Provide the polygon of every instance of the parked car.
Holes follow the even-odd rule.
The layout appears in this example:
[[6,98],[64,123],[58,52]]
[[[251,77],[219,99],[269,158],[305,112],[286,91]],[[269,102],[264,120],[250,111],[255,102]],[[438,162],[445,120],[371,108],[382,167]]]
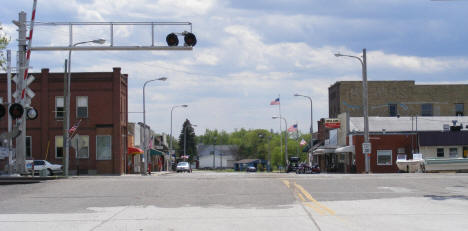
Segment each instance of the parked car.
[[320,173],[320,167],[317,165],[313,165],[312,167],[307,164],[303,163],[301,163],[296,170],[296,174],[307,174]]
[[255,166],[251,165],[252,166],[248,166],[246,169],[247,172],[256,172],[257,170]]
[[62,174],[63,172],[63,166],[58,164],[53,164],[45,160],[26,160],[26,171],[31,172],[34,164],[34,174],[39,174],[42,170],[46,170],[47,175],[52,176],[50,175]]
[[187,162],[180,162],[177,164],[176,171],[177,172],[192,172],[192,170],[190,164]]

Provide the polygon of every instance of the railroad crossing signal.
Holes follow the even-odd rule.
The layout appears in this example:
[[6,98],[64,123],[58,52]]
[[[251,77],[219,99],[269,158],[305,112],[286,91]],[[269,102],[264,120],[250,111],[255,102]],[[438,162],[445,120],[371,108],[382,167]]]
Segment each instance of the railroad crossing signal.
[[[15,83],[16,84],[22,84],[24,85],[20,88],[23,89],[24,89],[24,94],[25,94],[24,98],[25,100],[24,104],[26,105],[30,105],[31,101],[30,103],[31,99],[35,96],[35,93],[28,87],[35,79],[35,77],[31,75],[24,81],[21,81],[16,74],[12,79]],[[13,94],[14,99],[15,97],[15,102],[20,102],[22,98],[22,92],[18,90],[16,90]]]

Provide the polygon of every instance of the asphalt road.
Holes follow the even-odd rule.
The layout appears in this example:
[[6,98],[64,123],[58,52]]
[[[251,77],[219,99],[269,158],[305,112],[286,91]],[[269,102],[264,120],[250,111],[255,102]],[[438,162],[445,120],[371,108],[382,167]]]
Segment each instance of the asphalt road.
[[360,175],[335,175],[329,174],[307,175],[268,173],[238,173],[194,172],[146,176],[133,175],[121,176],[84,176],[32,184],[0,185],[0,230],[380,230],[468,230],[468,174],[382,174]]

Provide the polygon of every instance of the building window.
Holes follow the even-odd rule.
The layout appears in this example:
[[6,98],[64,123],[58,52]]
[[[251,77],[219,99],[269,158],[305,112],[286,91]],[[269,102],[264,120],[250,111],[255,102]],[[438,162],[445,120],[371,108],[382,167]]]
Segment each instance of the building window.
[[444,148],[437,148],[437,157],[442,157],[443,158],[445,154],[444,152]]
[[396,117],[398,113],[397,108],[397,104],[388,104],[388,109],[390,118],[391,117]]
[[64,155],[62,154],[64,153],[63,146],[63,136],[55,136],[55,155],[56,159],[63,158]]
[[433,104],[422,104],[421,107],[421,115],[424,116],[433,116]]
[[30,136],[26,136],[26,158],[32,159],[30,158],[32,158],[32,137]]
[[458,154],[458,148],[450,148],[449,151],[449,157],[452,158],[457,158]]
[[77,138],[79,139],[73,139],[72,142],[78,142],[74,144],[71,145],[75,147],[77,146],[78,152],[78,158],[83,159],[88,159],[89,157],[89,136],[83,135],[79,135]]
[[377,150],[377,165],[392,165],[392,150]]
[[463,116],[464,114],[464,104],[462,103],[456,103],[455,106],[455,115],[458,116]]
[[399,148],[397,150],[398,155],[399,154],[405,154],[405,148],[403,147]]
[[97,135],[96,138],[96,159],[99,160],[111,160],[112,158],[111,140],[111,136],[109,135]]
[[55,118],[58,120],[63,120],[64,116],[64,97],[62,96],[59,96],[55,97]]
[[86,96],[77,96],[77,118],[88,118],[88,97]]

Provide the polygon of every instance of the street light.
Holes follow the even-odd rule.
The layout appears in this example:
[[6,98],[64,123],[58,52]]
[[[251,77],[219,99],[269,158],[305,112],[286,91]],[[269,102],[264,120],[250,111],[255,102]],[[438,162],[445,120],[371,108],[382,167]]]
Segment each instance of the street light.
[[[363,104],[364,126],[364,142],[370,145],[369,140],[369,132],[368,111],[368,94],[367,73],[366,51],[365,47],[363,50],[362,60],[360,57],[349,55],[340,54],[340,53],[335,54],[336,57],[347,57],[354,58],[360,61],[362,65],[362,84]],[[370,173],[370,153],[365,153],[365,168],[366,173]]]
[[[311,110],[311,114],[310,112],[311,117],[310,134],[311,135],[310,140],[310,149],[308,150],[312,151],[311,148],[312,150],[313,142],[313,101],[311,97],[309,96],[299,94],[295,93],[297,94],[294,94],[295,97],[299,96],[307,98],[310,100]],[[310,162],[310,157],[309,160]]]
[[[69,172],[69,141],[69,136],[68,131],[70,127],[70,98],[71,92],[70,94],[71,76],[71,55],[72,49],[69,50],[68,65],[67,69],[68,69],[66,84],[67,84],[65,98],[65,119],[63,120],[64,128],[64,134],[63,143],[65,147],[65,164],[64,162],[65,168],[65,176],[68,176]],[[107,41],[104,39],[97,39],[93,40],[75,43],[70,46],[74,47],[81,44],[90,43],[104,44]]]
[[[146,118],[145,113],[146,115],[145,98],[145,88],[148,83],[155,81],[166,81],[167,79],[167,77],[162,77],[158,78],[146,81],[143,86],[143,122],[145,126],[147,126],[146,123]],[[146,132],[145,130],[143,139],[144,138],[143,142],[144,148],[144,156],[145,160],[143,170],[144,168],[144,173],[141,174],[144,175],[147,173],[149,160],[148,158],[147,147],[147,139]],[[146,127],[145,128],[146,131]]]
[[172,151],[172,139],[173,141],[172,136],[172,122],[173,114],[173,110],[178,107],[183,107],[185,108],[189,106],[187,105],[175,105],[177,106],[173,106],[171,109],[171,119],[170,134],[170,148]]
[[[287,143],[288,137],[287,128],[288,130],[287,122],[285,118],[280,116],[273,116],[272,119],[283,119],[285,123],[285,128],[286,132],[285,137],[285,167],[287,167],[288,161],[288,150]],[[280,132],[282,132],[281,130]]]
[[[173,125],[172,121],[173,117],[173,110],[178,107],[183,107],[185,108],[189,106],[187,105],[176,105],[171,108],[171,112],[170,127],[170,155],[172,155],[173,146],[172,145],[173,141],[172,132],[173,128],[172,130]],[[167,162],[167,169],[169,172],[169,159]],[[171,157],[170,158],[171,160]]]

